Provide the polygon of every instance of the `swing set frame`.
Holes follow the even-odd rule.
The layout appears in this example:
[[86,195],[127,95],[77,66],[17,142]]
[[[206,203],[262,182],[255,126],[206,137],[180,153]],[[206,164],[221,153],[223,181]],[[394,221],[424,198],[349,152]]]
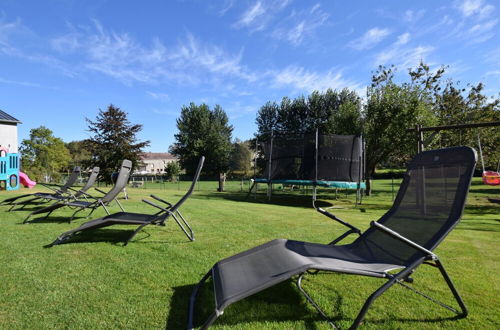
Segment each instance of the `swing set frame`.
[[[417,154],[425,150],[425,145],[430,143],[434,138],[440,131],[445,130],[465,129],[470,128],[491,127],[495,127],[500,126],[500,121],[495,121],[491,122],[475,123],[453,125],[435,126],[424,127],[418,124],[413,128],[407,130],[416,132],[417,148]],[[486,171],[485,169],[481,145],[480,139],[478,134],[478,142],[480,157],[482,165],[482,178],[484,183],[490,185],[500,185],[500,176],[497,167],[497,171]],[[424,132],[434,132],[426,139],[424,139]],[[500,160],[499,165],[500,167]]]

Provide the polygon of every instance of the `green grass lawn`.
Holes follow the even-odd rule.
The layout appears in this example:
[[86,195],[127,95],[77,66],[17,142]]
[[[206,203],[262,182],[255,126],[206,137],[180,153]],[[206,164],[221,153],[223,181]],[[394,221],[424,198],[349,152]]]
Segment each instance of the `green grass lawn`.
[[[186,328],[188,300],[193,287],[216,261],[275,238],[285,238],[326,243],[342,233],[345,228],[312,210],[310,196],[301,191],[290,192],[277,189],[269,204],[263,191],[246,201],[240,182],[230,183],[230,192],[215,193],[216,183],[202,182],[191,198],[184,204],[182,210],[195,231],[196,241],[190,243],[174,222],[168,222],[166,227],[147,227],[126,248],[121,245],[133,228],[116,226],[73,238],[65,244],[49,248],[42,247],[51,242],[61,233],[86,221],[81,217],[70,224],[62,220],[72,212],[57,210],[48,221],[24,225],[20,224],[29,211],[6,212],[6,206],[0,209],[0,329],[55,328],[88,329],[92,328],[169,329]],[[393,287],[376,301],[368,313],[362,327],[368,329],[475,329],[498,328],[500,324],[498,275],[500,270],[498,261],[500,205],[488,202],[487,197],[500,197],[500,187],[487,187],[475,178],[462,221],[436,251],[462,295],[471,313],[466,319],[453,319],[454,314],[399,286]],[[329,329],[328,325],[300,294],[293,281],[286,282],[230,306],[214,325],[214,329]],[[351,324],[368,295],[382,284],[383,280],[349,275],[320,274],[307,277],[303,285],[327,313],[344,329]],[[391,180],[374,181],[374,195],[363,200],[363,205],[354,208],[354,194],[339,193],[335,201],[333,192],[321,190],[319,197],[323,205],[334,204],[340,208],[333,210],[338,216],[364,229],[386,211],[392,203]],[[152,210],[140,200],[151,192],[175,202],[183,194],[186,183],[127,189],[130,199],[122,202],[127,211],[146,212]],[[436,269],[422,265],[414,275],[414,286],[454,306],[454,301]],[[209,284],[201,295],[206,307],[199,310],[201,316],[207,316],[213,303]],[[0,200],[29,190],[23,189],[16,192],[0,192]],[[95,216],[105,214],[101,209]]]

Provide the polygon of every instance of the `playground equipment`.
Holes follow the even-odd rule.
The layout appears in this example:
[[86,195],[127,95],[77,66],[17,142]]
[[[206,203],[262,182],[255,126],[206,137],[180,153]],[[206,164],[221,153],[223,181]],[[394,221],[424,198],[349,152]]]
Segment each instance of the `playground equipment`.
[[493,186],[500,185],[500,175],[499,171],[500,165],[500,160],[499,162],[496,171],[486,171],[485,168],[482,150],[480,138],[478,133],[477,139],[478,137],[478,143],[480,156],[482,167],[482,180],[484,184],[491,185]]
[[19,187],[19,158],[17,153],[9,153],[8,149],[4,147],[0,147],[0,190],[17,190]]
[[25,187],[30,188],[34,187],[37,183],[36,182],[31,180],[26,174],[20,171],[19,172],[19,180],[21,184]]
[[362,136],[348,135],[322,135],[316,130],[315,134],[276,136],[271,136],[270,140],[262,144],[264,156],[266,161],[266,168],[264,172],[264,178],[254,178],[253,184],[250,190],[250,193],[257,183],[268,183],[268,196],[270,199],[272,184],[282,184],[306,186],[313,186],[313,206],[316,199],[316,187],[356,189],[356,203],[361,202],[361,189],[365,189],[364,178],[365,167],[364,160],[364,144]]
[[[428,127],[423,127],[417,124],[414,129],[408,129],[408,131],[415,131],[417,139],[417,152],[419,153],[425,150],[425,144],[429,144],[440,131],[445,130],[465,129],[485,127],[495,127],[500,126],[500,121],[495,121],[491,122],[477,123],[465,124],[451,125]],[[500,159],[496,171],[489,171],[485,170],[484,162],[480,138],[478,133],[477,137],[480,156],[482,167],[482,180],[484,184],[495,186],[500,184]],[[433,132],[427,139],[424,139],[424,132]]]

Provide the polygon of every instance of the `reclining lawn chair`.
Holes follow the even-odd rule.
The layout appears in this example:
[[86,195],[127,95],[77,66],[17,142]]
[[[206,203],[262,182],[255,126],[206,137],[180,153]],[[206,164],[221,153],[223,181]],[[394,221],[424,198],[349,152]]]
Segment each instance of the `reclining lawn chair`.
[[[334,325],[301,286],[303,275],[324,271],[383,278],[388,281],[369,296],[350,328],[354,329],[359,326],[373,301],[392,286],[397,283],[418,293],[463,317],[467,316],[467,309],[437,255],[432,252],[460,220],[476,161],[476,154],[473,149],[466,147],[457,147],[420,153],[411,162],[392,207],[377,222],[372,221],[370,227],[362,233],[359,229],[341,220],[321,208],[318,211],[347,226],[349,230],[328,245],[281,239],[275,240],[217,262],[195,287],[190,298],[188,329],[193,329],[195,302],[199,289],[208,278],[212,277],[215,299],[215,310],[203,324],[201,329],[206,329],[221,315],[227,306],[297,275],[297,285],[306,298],[333,327]],[[422,263],[436,266],[440,271],[462,311],[441,303],[402,282],[413,282],[409,275]],[[350,244],[342,245],[334,245],[353,232],[360,236]],[[393,270],[398,270],[397,273],[389,273]]]
[[139,227],[129,237],[124,244],[125,247],[138,232],[148,225],[157,225],[164,226],[167,219],[171,216],[190,241],[195,241],[194,232],[187,221],[179,210],[180,206],[189,198],[193,191],[203,166],[204,160],[202,156],[199,161],[197,169],[190,187],[184,196],[174,205],[154,195],[149,195],[154,199],[167,205],[165,208],[147,200],[143,199],[144,202],[158,209],[158,212],[154,214],[132,213],[128,212],[120,212],[87,222],[75,229],[66,232],[62,234],[52,243],[47,246],[48,247],[59,244],[71,237],[76,233],[116,225],[134,225]]
[[92,199],[92,201],[86,200],[60,200],[53,204],[46,207],[35,210],[27,216],[23,223],[27,223],[35,221],[35,220],[29,220],[32,216],[47,213],[44,217],[36,220],[45,219],[54,211],[65,206],[77,209],[69,219],[70,223],[77,213],[87,209],[91,209],[90,213],[86,216],[88,217],[98,208],[102,206],[108,215],[110,214],[106,206],[115,201],[123,212],[124,210],[120,202],[116,198],[126,185],[129,177],[132,165],[131,161],[127,160],[123,160],[118,177],[114,186],[109,192],[105,193],[96,188],[96,190],[104,194],[104,197],[96,198],[84,192],[82,195],[88,199]]
[[[86,183],[83,187],[78,190],[68,187],[68,190],[71,190],[71,193],[66,194],[62,195],[55,195],[50,197],[46,197],[47,199],[57,201],[52,205],[38,209],[29,214],[25,220],[25,222],[33,215],[43,213],[42,210],[46,210],[47,208],[51,208],[54,204],[63,205],[62,203],[70,201],[76,201],[82,198],[88,202],[89,198],[96,199],[92,196],[87,193],[87,192],[94,184],[97,179],[100,169],[99,167],[94,167]],[[49,212],[46,217],[50,214]]]
[[41,192],[26,194],[6,199],[1,202],[0,201],[0,205],[12,205],[8,211],[11,211],[15,206],[22,205],[21,209],[28,205],[36,203],[41,204],[48,202],[58,197],[68,196],[70,195],[68,191],[72,185],[76,182],[80,173],[80,167],[76,166],[73,170],[67,181],[64,185],[53,185],[41,183],[40,184],[49,189],[53,191],[53,193],[41,193]]

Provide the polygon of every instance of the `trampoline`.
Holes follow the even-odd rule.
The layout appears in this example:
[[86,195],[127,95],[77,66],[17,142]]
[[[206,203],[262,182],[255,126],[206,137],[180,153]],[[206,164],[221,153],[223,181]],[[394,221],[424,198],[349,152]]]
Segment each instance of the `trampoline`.
[[365,163],[364,143],[362,136],[350,135],[320,135],[318,131],[314,134],[308,134],[280,136],[271,135],[269,140],[260,143],[266,164],[263,178],[254,178],[249,194],[258,183],[268,184],[268,197],[271,198],[273,184],[279,184],[309,186],[313,186],[313,206],[316,199],[316,187],[348,189],[356,189],[356,203],[361,202],[362,195],[360,191],[366,188],[364,181]]

